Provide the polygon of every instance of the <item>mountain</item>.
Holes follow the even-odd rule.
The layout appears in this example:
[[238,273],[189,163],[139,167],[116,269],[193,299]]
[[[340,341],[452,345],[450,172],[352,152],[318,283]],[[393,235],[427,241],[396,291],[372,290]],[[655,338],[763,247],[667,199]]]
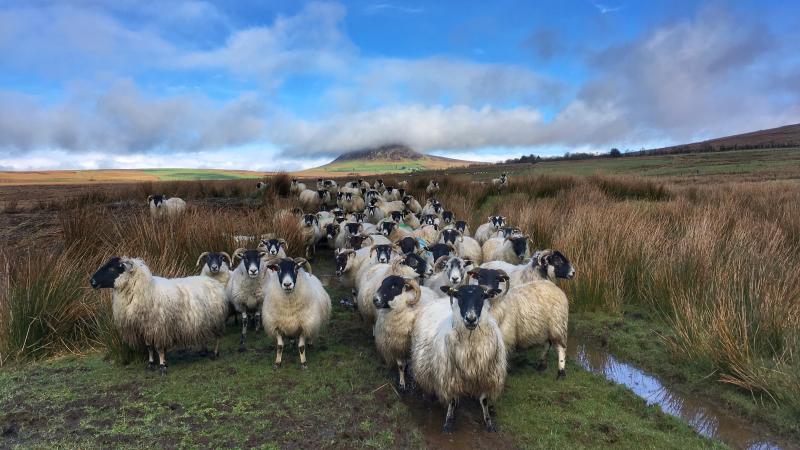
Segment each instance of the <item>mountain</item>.
[[404,173],[428,170],[446,169],[453,167],[461,167],[481,163],[423,154],[403,144],[389,144],[377,147],[345,152],[329,163],[319,167],[303,171],[298,174],[306,176],[320,176],[331,173],[336,174],[357,173],[366,175],[384,173]]
[[786,147],[800,147],[800,124],[793,124],[779,127],[718,138],[692,143],[648,150],[644,151],[645,154],[662,154],[728,150],[741,149],[775,148]]

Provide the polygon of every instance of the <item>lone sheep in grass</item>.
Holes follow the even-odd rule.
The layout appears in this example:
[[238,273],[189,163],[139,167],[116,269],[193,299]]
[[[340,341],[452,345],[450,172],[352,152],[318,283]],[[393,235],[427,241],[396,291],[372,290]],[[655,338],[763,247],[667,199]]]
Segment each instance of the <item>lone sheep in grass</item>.
[[432,195],[438,193],[440,189],[440,187],[438,181],[432,180],[431,180],[426,188],[426,192],[428,195]]
[[133,347],[147,346],[148,352],[148,368],[154,368],[154,349],[158,354],[161,374],[167,374],[166,351],[176,347],[188,347],[207,344],[211,340],[216,341],[214,357],[219,355],[219,338],[223,335],[228,309],[224,286],[214,279],[204,276],[195,276],[171,279],[154,276],[143,260],[126,257],[112,257],[107,263],[100,267],[90,279],[90,284],[94,289],[105,288],[113,289],[112,307],[114,322],[124,342]]
[[432,302],[419,310],[412,337],[412,369],[417,383],[423,391],[434,395],[448,408],[443,430],[446,434],[452,432],[457,401],[462,397],[475,397],[479,399],[487,431],[496,431],[490,412],[490,402],[494,402],[502,391],[506,376],[506,351],[501,332],[490,310],[490,302],[496,292],[477,285],[465,285],[456,289],[445,287],[450,298],[450,308],[443,302]]
[[305,349],[307,344],[312,344],[324,326],[329,322],[331,313],[331,300],[320,280],[311,273],[311,267],[304,258],[277,258],[268,260],[267,266],[273,273],[268,277],[265,288],[265,298],[262,309],[262,321],[266,333],[277,338],[277,351],[274,367],[281,367],[284,338],[297,338],[301,369],[307,369]]
[[176,197],[168,198],[164,195],[148,195],[148,200],[151,216],[158,218],[165,217],[174,217],[183,213],[186,208],[186,201]]

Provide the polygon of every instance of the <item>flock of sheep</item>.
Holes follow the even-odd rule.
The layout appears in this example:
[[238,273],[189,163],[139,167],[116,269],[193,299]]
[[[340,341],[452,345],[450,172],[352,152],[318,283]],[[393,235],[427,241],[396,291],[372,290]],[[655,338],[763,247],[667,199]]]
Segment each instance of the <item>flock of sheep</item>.
[[[313,191],[294,178],[290,191],[298,197],[303,209],[279,211],[279,215],[295,217],[305,245],[305,257],[288,258],[286,240],[267,235],[255,249],[238,248],[231,256],[224,252],[205,252],[197,259],[202,268],[199,276],[169,279],[153,276],[141,259],[114,256],[94,274],[90,281],[93,288],[113,288],[113,316],[124,340],[131,345],[148,348],[150,369],[155,367],[153,350],[158,353],[160,370],[166,374],[166,349],[199,346],[217,340],[213,355],[218,356],[218,341],[231,314],[242,319],[240,346],[244,343],[249,323],[276,339],[275,367],[281,367],[284,339],[296,339],[302,368],[307,368],[306,346],[312,344],[331,317],[331,300],[308,262],[322,241],[335,250],[336,274],[341,285],[352,290],[352,305],[372,331],[378,352],[386,363],[397,367],[399,390],[407,390],[410,375],[423,392],[435,395],[448,408],[443,431],[451,432],[457,402],[462,396],[479,399],[487,430],[496,430],[488,408],[504,389],[507,353],[543,344],[538,367],[544,371],[548,349],[554,345],[558,356],[558,378],[564,378],[567,337],[568,300],[553,278],[571,279],[576,272],[566,257],[556,250],[534,250],[532,240],[500,216],[491,216],[472,233],[467,223],[458,219],[435,198],[440,184],[432,180],[426,189],[427,199],[423,206],[407,190],[407,181],[392,188],[379,179],[372,184],[360,179],[339,186],[334,180],[319,179]],[[148,199],[153,216],[179,214],[185,207],[183,200],[152,196]],[[505,174],[491,182],[501,191],[509,184]]]

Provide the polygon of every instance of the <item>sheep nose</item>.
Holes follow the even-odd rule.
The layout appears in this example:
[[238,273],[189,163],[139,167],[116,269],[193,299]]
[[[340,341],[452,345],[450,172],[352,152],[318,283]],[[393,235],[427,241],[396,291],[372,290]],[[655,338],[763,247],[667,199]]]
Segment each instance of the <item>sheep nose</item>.
[[292,287],[292,283],[288,282],[284,283],[283,282],[283,286],[286,288],[290,288]]
[[460,278],[458,277],[451,277],[451,281],[454,283],[458,283],[460,280]]

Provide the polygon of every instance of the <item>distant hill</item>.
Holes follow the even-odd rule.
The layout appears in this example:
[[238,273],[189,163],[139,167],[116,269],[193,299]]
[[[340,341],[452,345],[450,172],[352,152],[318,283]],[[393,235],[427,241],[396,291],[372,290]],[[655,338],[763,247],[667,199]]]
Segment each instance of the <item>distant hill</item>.
[[793,124],[780,127],[745,133],[698,142],[654,149],[646,150],[642,153],[649,154],[661,154],[684,153],[746,149],[776,148],[787,147],[800,147],[800,124]]
[[351,173],[369,174],[390,173],[405,173],[428,170],[446,169],[453,167],[462,167],[479,163],[443,157],[422,154],[403,144],[390,144],[377,147],[346,152],[340,155],[330,163],[319,167],[302,171],[297,174],[305,176],[313,176],[333,173],[333,175]]

